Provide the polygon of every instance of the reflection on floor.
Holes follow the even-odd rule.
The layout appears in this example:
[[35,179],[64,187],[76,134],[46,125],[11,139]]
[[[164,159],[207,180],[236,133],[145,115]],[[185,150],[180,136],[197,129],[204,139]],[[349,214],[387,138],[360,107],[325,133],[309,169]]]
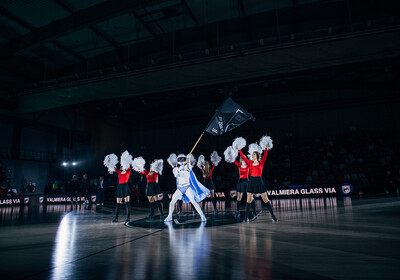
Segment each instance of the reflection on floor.
[[[0,239],[1,279],[193,279],[397,279],[400,272],[400,197],[362,199],[342,198],[325,198],[284,199],[272,201],[279,223],[272,223],[270,215],[265,208],[255,222],[245,223],[241,222],[217,226],[208,226],[204,223],[196,222],[190,227],[177,227],[176,220],[160,228],[128,227],[122,223],[112,224],[112,209],[70,205],[54,205],[34,207],[0,207]],[[132,222],[148,217],[147,209],[133,211]],[[219,215],[229,217],[230,208],[223,203],[218,203]],[[212,206],[207,204],[210,221],[214,217]],[[197,219],[193,218],[179,218],[179,223]],[[186,217],[191,217],[190,206],[186,211]],[[262,208],[261,202],[257,200],[257,211]]]

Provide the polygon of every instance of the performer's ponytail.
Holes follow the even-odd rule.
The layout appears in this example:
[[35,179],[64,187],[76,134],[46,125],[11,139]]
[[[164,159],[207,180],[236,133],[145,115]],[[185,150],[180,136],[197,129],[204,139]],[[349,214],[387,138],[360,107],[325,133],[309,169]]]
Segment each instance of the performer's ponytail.
[[204,167],[203,170],[203,176],[208,177],[210,176],[210,166],[209,161],[205,161]]

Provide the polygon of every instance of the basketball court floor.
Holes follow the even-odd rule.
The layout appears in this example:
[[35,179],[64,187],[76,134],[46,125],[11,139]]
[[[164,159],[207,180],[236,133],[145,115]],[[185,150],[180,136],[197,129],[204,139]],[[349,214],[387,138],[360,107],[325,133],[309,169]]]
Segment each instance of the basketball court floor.
[[[215,215],[209,211],[207,223],[202,223],[197,216],[192,214],[190,207],[185,207],[186,211],[182,216],[175,215],[172,223],[164,224],[162,219],[148,220],[148,209],[133,208],[131,222],[127,226],[122,223],[112,224],[113,208],[94,206],[90,208],[86,205],[59,205],[12,207],[0,207],[0,279],[7,279],[399,279],[400,271],[400,197],[354,198],[310,198],[273,200],[273,206],[279,221],[274,223],[265,208],[254,222],[245,223],[235,219],[229,206],[222,202],[218,203],[219,213]],[[124,222],[125,216],[123,211],[119,219]],[[262,207],[258,200],[257,211]]]

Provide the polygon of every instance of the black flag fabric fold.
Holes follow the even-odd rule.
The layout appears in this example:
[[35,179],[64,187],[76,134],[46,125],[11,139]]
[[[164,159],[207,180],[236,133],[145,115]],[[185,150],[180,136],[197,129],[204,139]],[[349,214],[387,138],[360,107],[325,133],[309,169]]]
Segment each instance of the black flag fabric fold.
[[216,112],[210,121],[205,130],[207,132],[215,136],[221,135],[227,132],[232,130],[250,119],[255,120],[252,114],[251,114],[244,109],[229,97],[226,98],[226,99]]

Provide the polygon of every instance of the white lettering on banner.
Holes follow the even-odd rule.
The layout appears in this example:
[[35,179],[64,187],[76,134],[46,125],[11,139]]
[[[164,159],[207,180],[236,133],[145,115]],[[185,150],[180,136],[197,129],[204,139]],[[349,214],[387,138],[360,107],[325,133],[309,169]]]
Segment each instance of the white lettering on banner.
[[11,199],[1,199],[0,201],[0,205],[8,205],[13,203]]
[[[267,190],[267,195],[270,196],[297,196],[318,195],[322,195],[326,194],[328,195],[337,194],[336,188],[332,187],[316,188],[312,188],[305,186],[301,188],[286,189],[272,190]],[[223,198],[227,195],[223,192],[215,192],[215,197],[218,198]],[[236,191],[231,190],[229,194],[232,197],[236,195]],[[170,199],[171,201],[173,194],[168,194],[169,201]],[[211,192],[207,197],[208,198],[212,197],[211,196]]]
[[321,188],[315,188],[313,189],[301,189],[300,193],[301,192],[303,194],[321,194],[323,193],[323,189]]
[[64,202],[68,201],[66,199],[66,197],[49,197],[51,198],[47,198],[47,202]]
[[28,197],[24,197],[23,201],[21,198],[14,198],[4,199],[0,199],[0,205],[14,205],[18,204],[19,205],[25,203],[23,204],[27,204],[29,203],[29,199]]
[[216,192],[215,195],[217,197],[225,197],[225,194],[222,192]]
[[297,189],[287,189],[283,190],[276,190],[268,191],[267,189],[267,195],[271,195],[273,196],[280,195],[297,195],[299,194],[299,190]]
[[[47,203],[66,203],[64,202],[70,203],[71,201],[74,202],[81,202],[85,201],[85,198],[83,197],[73,197],[67,196],[69,197],[47,197],[46,200]],[[40,204],[41,203],[43,203],[43,199],[41,196],[39,199]]]
[[300,195],[298,196],[305,195],[310,195],[331,194],[335,194],[337,193],[334,187],[329,187],[325,188],[305,188],[293,189],[273,190],[267,190],[267,195],[270,196],[293,196]]
[[326,194],[327,193],[336,193],[336,192],[335,188],[324,188]]
[[[225,193],[223,192],[214,192],[216,198],[217,197],[225,197]],[[212,197],[211,196],[211,191],[207,197],[208,198]]]

